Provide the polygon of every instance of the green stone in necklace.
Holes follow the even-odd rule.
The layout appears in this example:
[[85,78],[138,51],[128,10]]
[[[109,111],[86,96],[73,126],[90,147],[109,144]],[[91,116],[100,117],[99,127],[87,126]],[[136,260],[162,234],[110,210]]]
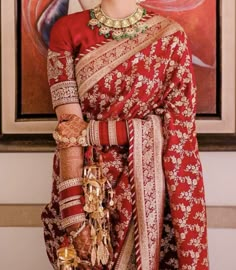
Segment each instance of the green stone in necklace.
[[121,19],[114,19],[107,16],[103,11],[100,5],[90,11],[90,19],[88,24],[92,30],[96,25],[99,29],[99,35],[103,35],[107,38],[111,38],[115,40],[119,40],[127,38],[132,39],[142,32],[145,32],[148,28],[144,21],[141,21],[146,14],[146,10],[142,7],[138,5],[135,12],[131,15],[125,18]]

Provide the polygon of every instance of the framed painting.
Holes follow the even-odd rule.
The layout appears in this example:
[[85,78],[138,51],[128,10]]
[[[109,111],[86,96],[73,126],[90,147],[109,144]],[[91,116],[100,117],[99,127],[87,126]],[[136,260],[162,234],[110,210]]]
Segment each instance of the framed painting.
[[[32,1],[28,0],[6,1],[1,0],[1,110],[0,151],[50,151],[55,148],[51,134],[56,124],[55,117],[52,109],[46,74],[46,59],[49,31],[44,25],[50,10],[54,21],[66,14],[89,8],[100,0],[46,0],[42,1],[38,0]],[[182,25],[188,35],[192,51],[198,89],[197,106],[197,128],[200,146],[200,150],[236,150],[235,103],[235,0],[226,1],[214,0],[172,0],[168,1],[162,0],[146,0],[141,3],[147,8],[165,16],[171,17]]]

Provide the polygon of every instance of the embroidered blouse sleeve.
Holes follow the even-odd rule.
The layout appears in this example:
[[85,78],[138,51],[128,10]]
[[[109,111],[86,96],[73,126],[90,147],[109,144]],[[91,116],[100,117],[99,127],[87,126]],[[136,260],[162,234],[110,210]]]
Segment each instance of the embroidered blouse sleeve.
[[69,28],[66,23],[66,17],[63,17],[56,22],[52,29],[50,37],[50,42],[48,51],[47,64],[48,81],[49,83],[52,101],[53,107],[54,108],[60,105],[71,103],[79,103],[79,101],[74,69],[74,60],[72,40],[69,30]]
[[[198,147],[196,135],[195,115],[196,113],[196,89],[195,80],[193,74],[193,69],[186,36],[184,32],[180,32],[176,36],[172,45],[174,49],[172,56],[166,71],[166,86],[164,108],[164,115],[163,132],[165,141],[163,163],[169,196],[174,228],[175,228],[177,243],[180,250],[179,256],[180,262],[179,268],[183,268],[184,261],[186,261],[186,257],[191,260],[191,250],[197,250],[200,259],[203,264],[207,261],[206,255],[207,251],[206,238],[206,218],[202,172],[201,164],[199,158]],[[189,228],[183,224],[191,224]],[[197,236],[196,240],[193,239]]]

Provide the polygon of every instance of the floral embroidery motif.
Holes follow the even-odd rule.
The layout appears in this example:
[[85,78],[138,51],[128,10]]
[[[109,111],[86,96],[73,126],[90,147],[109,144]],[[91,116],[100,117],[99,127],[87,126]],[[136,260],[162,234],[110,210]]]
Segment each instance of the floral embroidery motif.
[[[58,52],[53,51],[49,49],[48,51],[47,64],[47,69],[49,84],[51,80],[55,80],[53,81],[58,82],[60,76],[65,75],[67,76],[67,80],[72,80],[74,77],[74,60],[71,53],[72,52],[66,51],[62,54]],[[65,74],[62,73],[66,72],[65,73]]]
[[59,199],[58,188],[57,188],[60,182],[59,171],[59,154],[57,151],[54,156],[53,188],[51,202],[48,204],[46,206],[42,213],[41,217],[44,225],[44,237],[47,249],[47,253],[48,257],[52,264],[55,270],[56,268],[57,270],[57,266],[56,259],[57,257],[56,252],[57,250],[61,245],[64,240],[65,231],[62,229],[61,224],[61,218],[59,208]]
[[64,65],[59,61],[60,53],[54,52],[50,50],[48,50],[47,64],[47,68],[48,80],[55,79],[53,80],[58,81],[59,76],[62,74]]
[[52,101],[53,107],[54,108],[60,105],[70,103],[79,103],[79,99],[78,94],[77,85],[75,81],[67,81],[63,82],[60,82],[55,84],[50,87]]
[[78,85],[80,85],[79,94],[82,97],[85,92],[100,79],[111,70],[110,65],[114,68],[118,63],[122,64],[126,59],[132,56],[134,52],[138,52],[149,45],[151,41],[153,42],[164,34],[169,32],[172,33],[180,29],[179,25],[171,23],[170,21],[160,16],[153,16],[149,21],[150,25],[148,26],[150,27],[146,32],[139,35],[135,38],[131,40],[124,42],[115,43],[109,50],[100,48],[101,52],[101,56],[93,55],[92,59],[87,59],[85,55],[76,65],[76,77]]
[[68,80],[72,80],[74,77],[74,61],[70,52],[66,51],[65,52],[66,63],[65,72],[66,70],[66,74],[68,78]]

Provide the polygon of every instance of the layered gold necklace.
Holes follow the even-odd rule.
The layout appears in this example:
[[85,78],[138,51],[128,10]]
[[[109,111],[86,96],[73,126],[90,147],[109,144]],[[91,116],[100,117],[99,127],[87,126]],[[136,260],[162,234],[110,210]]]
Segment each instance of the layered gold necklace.
[[99,35],[103,35],[107,38],[111,38],[117,40],[127,38],[131,39],[135,37],[140,33],[146,31],[147,27],[143,19],[146,14],[146,10],[141,6],[137,6],[136,11],[129,16],[122,19],[114,19],[106,15],[102,9],[100,5],[90,11],[90,15],[91,19],[90,19],[88,24],[93,30],[96,25],[99,29]]

